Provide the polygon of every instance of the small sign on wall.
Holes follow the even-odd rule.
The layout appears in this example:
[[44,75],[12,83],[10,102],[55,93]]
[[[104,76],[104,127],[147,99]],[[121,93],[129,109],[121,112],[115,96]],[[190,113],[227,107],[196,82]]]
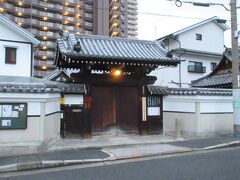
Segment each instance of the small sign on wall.
[[147,120],[146,113],[147,115],[146,108],[146,97],[142,97],[142,121],[147,121]]
[[148,116],[160,116],[160,107],[148,107]]
[[11,125],[11,120],[2,120],[2,126],[5,127],[10,127]]

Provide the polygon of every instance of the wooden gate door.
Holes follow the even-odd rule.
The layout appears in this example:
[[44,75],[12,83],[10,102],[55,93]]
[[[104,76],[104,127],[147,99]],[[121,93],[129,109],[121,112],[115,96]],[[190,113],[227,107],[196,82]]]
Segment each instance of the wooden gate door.
[[108,86],[93,86],[92,89],[92,128],[93,133],[96,132],[102,132],[107,130],[113,127],[116,127],[124,131],[133,132],[137,132],[138,128],[139,109],[138,98],[138,88],[134,87],[122,87],[114,86],[116,87]]
[[114,89],[110,87],[98,86],[93,86],[92,89],[92,100],[93,98],[92,107],[92,131],[95,132],[100,132],[106,130],[116,123],[115,106],[115,94]]
[[121,130],[125,131],[132,132],[136,133],[138,130],[139,109],[139,105],[138,101],[139,97],[138,88],[134,87],[119,87],[118,90],[118,105],[117,109],[118,109],[117,113],[118,117],[117,120],[118,126]]

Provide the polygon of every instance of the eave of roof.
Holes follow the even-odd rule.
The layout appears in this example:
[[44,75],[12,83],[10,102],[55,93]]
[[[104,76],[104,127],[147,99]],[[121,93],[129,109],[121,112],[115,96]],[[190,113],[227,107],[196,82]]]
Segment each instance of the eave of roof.
[[195,54],[204,56],[215,57],[221,58],[222,56],[222,54],[221,53],[217,53],[204,51],[195,50],[191,49],[181,48],[176,48],[178,49],[174,49],[168,52],[184,53],[183,52],[187,54],[190,54],[195,55]]
[[3,15],[0,14],[0,23],[4,24],[5,25],[12,30],[20,35],[21,35],[31,42],[33,45],[38,46],[42,43],[34,37],[34,35],[29,32],[16,24]]

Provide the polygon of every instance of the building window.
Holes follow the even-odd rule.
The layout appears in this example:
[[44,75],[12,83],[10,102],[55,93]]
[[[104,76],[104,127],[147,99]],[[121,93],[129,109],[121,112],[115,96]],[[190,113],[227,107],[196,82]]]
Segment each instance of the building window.
[[196,36],[196,40],[202,41],[202,34],[198,34],[197,32]]
[[198,62],[190,61],[188,67],[188,72],[199,73],[205,73],[206,71],[206,67],[203,67],[202,62]]
[[215,70],[215,69],[217,65],[217,63],[213,62],[211,62],[211,71]]
[[17,48],[7,47],[5,49],[5,64],[16,64],[16,54]]

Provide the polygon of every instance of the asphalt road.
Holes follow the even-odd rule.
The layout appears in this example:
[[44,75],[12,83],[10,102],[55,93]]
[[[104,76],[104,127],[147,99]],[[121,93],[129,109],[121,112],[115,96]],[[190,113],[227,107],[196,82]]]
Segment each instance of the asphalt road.
[[130,162],[115,164],[103,165],[95,167],[90,167],[75,169],[74,168],[65,170],[41,173],[26,175],[18,175],[14,177],[4,178],[0,178],[0,179],[19,180],[43,180],[99,180],[147,180],[195,180],[233,180],[240,179],[240,148],[235,148],[233,149],[224,149],[215,151],[200,153],[194,153],[190,155],[176,156],[164,158],[157,158],[149,160]]

